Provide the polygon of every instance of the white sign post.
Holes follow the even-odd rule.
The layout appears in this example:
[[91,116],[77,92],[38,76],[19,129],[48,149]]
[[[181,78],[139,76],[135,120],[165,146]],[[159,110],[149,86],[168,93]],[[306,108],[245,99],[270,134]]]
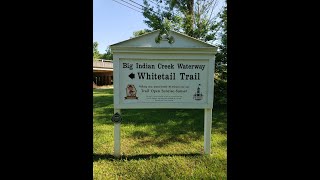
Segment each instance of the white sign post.
[[[112,45],[113,58],[114,98],[114,112],[120,113],[120,109],[132,109],[149,108],[156,109],[160,108],[171,109],[204,109],[204,154],[210,154],[211,144],[212,113],[214,92],[214,56],[217,48],[211,45],[176,32],[170,30],[170,34],[174,39],[174,43],[170,44],[168,41],[164,40],[157,44],[154,40],[160,32],[155,30],[154,32],[135,38]],[[114,157],[120,157],[120,123],[115,123],[114,134]]]
[[[120,146],[121,148],[120,143],[121,145],[120,141],[121,143],[120,138],[120,125],[122,124],[118,123],[114,123],[114,156],[116,157],[120,157]],[[119,113],[120,115],[120,109],[114,109],[114,113]]]

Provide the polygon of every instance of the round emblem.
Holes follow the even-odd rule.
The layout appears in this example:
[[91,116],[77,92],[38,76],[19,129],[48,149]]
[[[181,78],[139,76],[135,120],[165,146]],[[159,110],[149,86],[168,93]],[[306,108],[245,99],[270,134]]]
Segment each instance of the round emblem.
[[121,116],[118,112],[114,114],[111,119],[112,121],[112,122],[116,123],[120,123],[122,121],[122,117]]

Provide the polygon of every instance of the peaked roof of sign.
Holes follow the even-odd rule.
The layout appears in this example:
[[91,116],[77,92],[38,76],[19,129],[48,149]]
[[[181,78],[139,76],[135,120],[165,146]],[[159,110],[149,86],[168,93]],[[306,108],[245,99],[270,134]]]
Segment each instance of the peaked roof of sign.
[[201,47],[216,47],[212,45],[202,41],[189,36],[175,31],[170,30],[168,34],[173,36],[175,40],[174,43],[170,44],[167,42],[169,41],[161,40],[159,44],[155,42],[155,38],[157,37],[160,30],[156,30],[151,32],[129,39],[110,45],[110,47],[115,47],[119,46],[128,47],[132,46],[141,47],[184,47],[188,48]]

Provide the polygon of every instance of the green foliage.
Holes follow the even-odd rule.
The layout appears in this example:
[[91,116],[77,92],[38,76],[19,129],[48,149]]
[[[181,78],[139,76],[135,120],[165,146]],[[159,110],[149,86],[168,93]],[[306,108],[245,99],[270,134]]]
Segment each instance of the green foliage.
[[204,114],[202,109],[141,109],[137,110],[133,109],[125,109],[121,111],[123,118],[121,125],[121,158],[116,160],[113,156],[113,134],[114,126],[110,119],[114,113],[113,98],[113,89],[93,89],[93,173],[94,179],[217,179],[222,180],[227,179],[227,117],[226,108],[222,106],[215,107],[212,116],[212,134],[211,143],[212,153],[208,156],[203,155],[203,138]]
[[99,58],[102,59],[109,60],[113,60],[113,53],[112,53],[110,48],[109,45],[105,51],[107,52],[103,54],[100,54]]
[[113,53],[111,51],[110,47],[108,46],[106,50],[105,49],[106,53],[100,54],[98,50],[98,42],[93,42],[93,56],[94,60],[101,59],[109,60],[113,60]]
[[170,30],[174,30],[186,34],[190,36],[207,42],[215,40],[216,33],[219,28],[219,23],[215,22],[218,17],[212,17],[212,14],[218,0],[211,0],[205,1],[201,0],[197,0],[196,3],[192,0],[157,0],[157,6],[153,6],[149,4],[147,0],[144,0],[144,4],[145,6],[143,14],[147,20],[144,21],[148,26],[154,30],[160,29],[162,34]]
[[218,44],[218,53],[216,54],[215,75],[215,104],[227,104],[227,6],[224,7],[222,11],[216,16],[211,16],[218,0],[206,0],[208,1],[200,0],[152,0],[157,2],[157,6],[152,6],[147,0],[143,0],[146,7],[143,14],[147,20],[143,21],[152,29],[155,30],[160,29],[160,33],[156,40],[157,44],[161,40],[162,34],[166,34],[170,37],[168,33],[169,30],[174,30],[188,35],[195,38],[209,43],[220,38],[220,44]]
[[95,59],[99,59],[100,55],[98,49],[98,42],[93,42],[93,58]]
[[221,35],[221,42],[218,46],[219,50],[217,54],[216,55],[216,62],[215,67],[216,71],[215,86],[215,102],[221,104],[227,104],[227,7],[225,6],[223,10],[219,15],[221,19],[221,26],[222,30]]
[[151,30],[146,29],[142,29],[144,30],[141,30],[133,32],[133,34],[134,36],[132,37],[137,37],[143,35],[147,33],[151,32]]

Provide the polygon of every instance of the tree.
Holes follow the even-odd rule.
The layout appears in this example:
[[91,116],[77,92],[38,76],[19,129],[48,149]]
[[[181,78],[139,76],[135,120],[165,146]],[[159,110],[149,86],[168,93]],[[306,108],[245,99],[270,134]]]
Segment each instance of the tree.
[[221,19],[221,26],[222,30],[221,35],[221,42],[218,46],[218,52],[216,55],[216,62],[215,67],[216,71],[215,82],[215,102],[217,102],[220,104],[227,104],[227,6],[225,6],[223,10],[219,15]]
[[145,29],[141,30],[140,30],[133,32],[133,37],[131,37],[131,38],[140,36],[145,34],[151,32],[151,30]]
[[98,48],[98,42],[93,42],[93,57],[95,60],[100,59],[112,60],[113,58],[113,53],[111,51],[110,47],[108,46],[106,50],[105,49],[106,53],[102,54],[99,53]]
[[147,20],[143,21],[153,30],[157,30],[160,29],[159,40],[161,34],[166,33],[170,30],[174,30],[188,35],[195,38],[212,44],[216,39],[220,40],[218,47],[218,51],[216,55],[215,74],[215,103],[220,104],[227,104],[227,7],[226,4],[222,11],[217,14],[217,16],[212,16],[215,8],[217,4],[217,0],[151,0],[157,2],[156,6],[150,5],[147,0],[143,0],[145,6],[143,14]]
[[98,42],[93,42],[93,58],[95,59],[99,59],[100,57],[100,55],[98,49]]
[[113,60],[113,53],[111,51],[110,47],[108,46],[106,50],[105,49],[106,53],[100,55],[100,59]]
[[220,24],[216,22],[217,16],[212,16],[215,8],[217,4],[217,0],[152,0],[158,2],[156,7],[149,4],[147,0],[144,0],[144,6],[145,6],[143,14],[147,20],[143,21],[153,30],[158,30],[159,28],[161,33],[165,33],[169,30],[174,30],[186,34],[190,36],[201,40],[207,42],[215,40],[216,34],[220,28]]

